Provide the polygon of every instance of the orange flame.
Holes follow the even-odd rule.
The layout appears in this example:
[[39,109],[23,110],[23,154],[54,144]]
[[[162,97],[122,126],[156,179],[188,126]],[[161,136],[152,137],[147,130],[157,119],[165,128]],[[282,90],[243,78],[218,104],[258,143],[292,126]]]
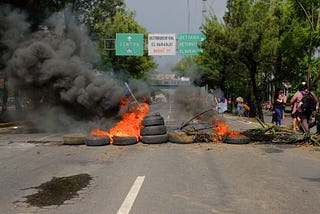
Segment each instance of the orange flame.
[[110,129],[110,135],[111,137],[116,136],[136,136],[137,140],[141,137],[140,134],[141,122],[146,114],[149,112],[149,105],[145,103],[138,105],[138,107],[134,110],[136,111],[124,113],[122,117],[122,120],[118,122],[116,126]]
[[96,129],[93,129],[90,133],[91,136],[96,137],[106,137],[111,135],[108,133],[108,132],[100,130],[99,128],[94,128]]
[[216,121],[214,122],[216,125],[213,129],[215,130],[219,137],[219,140],[222,140],[222,137],[224,136],[237,137],[241,137],[245,135],[243,135],[239,132],[232,130],[229,129],[229,125],[228,125],[224,123],[220,119],[216,119]]
[[[114,127],[109,130],[109,132],[105,131],[103,131],[97,128],[92,130],[90,133],[91,136],[99,137],[100,136],[108,136],[110,137],[110,141],[112,144],[112,140],[113,136],[120,136],[127,137],[134,136],[138,139],[137,140],[141,137],[140,134],[140,128],[142,127],[141,122],[143,119],[145,115],[149,113],[149,105],[145,103],[140,104],[134,103],[128,111],[122,115],[122,119]],[[121,100],[120,104],[120,108],[122,108],[126,106],[129,100],[127,96]]]

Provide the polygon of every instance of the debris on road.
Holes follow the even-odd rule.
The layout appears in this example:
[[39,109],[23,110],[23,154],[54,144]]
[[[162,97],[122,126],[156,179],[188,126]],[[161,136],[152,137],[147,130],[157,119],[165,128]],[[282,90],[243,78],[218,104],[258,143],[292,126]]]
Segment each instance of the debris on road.
[[272,143],[295,144],[307,144],[315,146],[320,146],[320,138],[319,134],[310,133],[298,132],[293,130],[286,127],[280,127],[273,124],[271,125],[263,123],[262,121],[258,120],[262,127],[260,128],[252,129],[248,130],[243,133],[245,135],[251,139],[251,141],[258,141],[268,143]]

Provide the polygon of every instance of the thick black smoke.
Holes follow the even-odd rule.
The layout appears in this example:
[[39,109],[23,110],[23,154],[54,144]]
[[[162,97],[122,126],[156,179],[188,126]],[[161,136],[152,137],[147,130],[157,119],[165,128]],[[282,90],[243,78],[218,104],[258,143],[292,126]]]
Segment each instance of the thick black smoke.
[[207,96],[204,95],[204,93],[201,93],[201,88],[199,87],[194,86],[190,85],[191,86],[183,86],[176,89],[174,96],[174,101],[177,105],[178,106],[180,111],[178,112],[183,112],[190,116],[198,114],[206,110],[208,110],[208,108],[211,108],[211,104],[208,99],[207,101]]
[[[17,10],[13,10],[8,7],[0,7],[0,27],[1,61],[4,66],[3,73],[8,76],[10,88],[19,92],[20,98],[32,105],[35,111],[28,112],[28,116],[38,123],[41,127],[50,130],[54,130],[58,128],[69,129],[73,127],[88,127],[88,121],[104,123],[108,117],[109,126],[114,125],[109,121],[116,121],[120,101],[125,95],[125,85],[110,72],[101,72],[94,70],[94,66],[98,63],[100,59],[94,44],[90,39],[84,26],[78,24],[75,19],[67,9],[55,14],[46,21],[40,31],[31,33],[29,30],[30,24],[26,22],[26,15]],[[145,87],[140,87],[135,79],[132,84],[136,86],[132,89],[137,97],[149,95]]]

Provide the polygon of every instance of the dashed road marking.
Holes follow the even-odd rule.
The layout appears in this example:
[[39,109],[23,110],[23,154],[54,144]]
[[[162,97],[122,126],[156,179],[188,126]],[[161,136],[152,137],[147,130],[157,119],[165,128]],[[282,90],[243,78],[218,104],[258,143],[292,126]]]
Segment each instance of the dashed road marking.
[[134,202],[144,181],[145,177],[146,176],[138,176],[135,181],[129,192],[126,197],[117,213],[118,214],[127,214],[129,213]]
[[41,140],[45,140],[51,137],[54,137],[59,135],[61,134],[49,134],[51,135],[47,135],[38,139],[38,140],[43,141]]

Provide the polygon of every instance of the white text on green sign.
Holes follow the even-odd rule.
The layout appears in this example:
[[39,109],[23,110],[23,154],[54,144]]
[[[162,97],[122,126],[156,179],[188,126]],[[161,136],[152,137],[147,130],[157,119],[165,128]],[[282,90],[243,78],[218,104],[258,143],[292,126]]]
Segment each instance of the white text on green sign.
[[205,35],[202,33],[185,33],[183,34],[178,34],[178,54],[181,56],[193,55],[197,55],[203,50],[200,48],[201,42],[203,42],[205,39]]
[[143,54],[143,43],[144,37],[143,39],[143,34],[135,34],[121,33],[117,33],[116,36],[116,55],[129,56],[142,56]]

